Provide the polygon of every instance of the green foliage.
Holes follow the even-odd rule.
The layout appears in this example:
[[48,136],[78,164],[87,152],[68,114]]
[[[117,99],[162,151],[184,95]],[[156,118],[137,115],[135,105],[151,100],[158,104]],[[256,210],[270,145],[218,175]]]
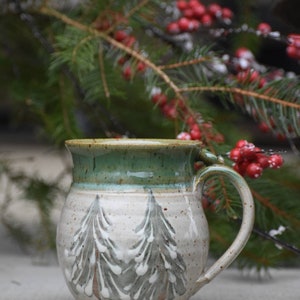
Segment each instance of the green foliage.
[[[52,182],[39,178],[34,175],[31,176],[20,171],[16,171],[11,164],[11,162],[6,160],[0,160],[0,178],[1,182],[6,182],[3,186],[3,196],[6,200],[1,204],[0,215],[1,222],[24,250],[44,251],[48,249],[55,249],[56,246],[55,241],[56,227],[51,218],[51,213],[58,195],[66,193],[59,187],[59,181],[60,177]],[[33,203],[37,210],[39,216],[37,222],[39,229],[33,232],[32,232],[11,217],[8,211],[11,205],[21,200]]]

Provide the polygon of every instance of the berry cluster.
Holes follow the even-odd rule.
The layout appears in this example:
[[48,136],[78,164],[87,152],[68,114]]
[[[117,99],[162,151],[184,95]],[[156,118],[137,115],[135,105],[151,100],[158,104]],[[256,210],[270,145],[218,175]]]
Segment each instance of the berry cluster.
[[186,140],[201,140],[206,143],[210,142],[211,141],[218,143],[223,143],[224,141],[224,136],[221,134],[214,131],[213,128],[212,124],[209,122],[201,122],[197,123],[194,119],[193,117],[189,117],[185,122],[188,128],[188,131],[184,131],[180,133],[177,135],[177,139]]
[[261,176],[264,169],[269,168],[276,169],[281,167],[283,163],[283,159],[281,155],[277,154],[266,155],[260,148],[255,146],[254,144],[249,142],[245,140],[240,140],[236,143],[235,147],[230,151],[228,155],[230,159],[234,162],[233,166],[234,170],[241,174],[243,176],[247,176],[255,179]]
[[[266,122],[261,122],[259,123],[259,127],[260,131],[264,133],[273,132],[277,132],[275,136],[280,141],[284,141],[287,139],[287,135],[282,133],[278,130],[278,126],[276,126],[274,119],[272,116],[268,116],[270,117],[265,117],[268,119],[268,123]],[[291,136],[291,138],[295,136],[294,127],[293,129],[292,125],[288,125],[287,129],[287,133],[290,138]]]
[[[213,141],[220,143],[224,142],[224,136],[215,132],[212,125],[207,122],[199,121],[199,118],[195,117],[183,100],[174,98],[170,99],[159,89],[153,87],[151,94],[151,100],[161,111],[166,118],[171,120],[180,119],[189,130],[185,132],[180,133],[177,138],[180,139],[184,139],[201,140],[206,142]],[[124,79],[128,80],[132,79],[135,73],[143,73],[147,67],[144,62],[133,60],[130,55],[123,55],[117,59],[118,65],[122,66],[122,74]],[[114,32],[113,36],[116,41],[120,42],[126,46],[138,50],[138,44],[136,38],[132,35],[128,34],[126,30],[118,30]]]
[[[250,49],[243,47],[239,47],[235,52],[233,57],[227,59],[226,64],[228,69],[232,70],[232,74],[230,75],[230,79],[238,81],[241,85],[254,85],[256,89],[264,88],[266,93],[272,94],[276,95],[277,91],[272,87],[267,88],[267,84],[287,77],[292,78],[296,76],[293,72],[286,73],[281,69],[276,69],[270,70],[267,74],[265,67],[258,63]],[[272,115],[265,115],[264,118],[269,121],[259,123],[259,129],[263,132],[268,132],[272,131],[274,133],[278,140],[286,140],[286,134],[284,134],[277,128],[276,123]],[[243,98],[238,95],[233,95],[236,103],[244,107],[245,103]],[[289,126],[289,135],[292,136],[294,135],[294,131],[293,126]],[[254,110],[250,112],[255,119],[259,118],[258,117],[257,112]],[[300,46],[300,38],[299,40],[299,48]]]
[[[124,55],[120,57],[119,57],[117,61],[120,66],[122,66],[122,74],[124,78],[124,79],[129,80],[133,78],[134,73],[138,72],[142,73],[146,70],[146,66],[144,62],[141,61],[133,63],[131,60],[131,56],[129,55]],[[133,35],[129,34],[124,30],[116,30],[113,36],[116,41],[120,42],[126,46],[126,47],[133,48],[136,50],[138,49],[138,44],[136,39]]]
[[288,35],[288,41],[289,43],[286,50],[288,56],[294,59],[300,60],[300,35],[298,34],[292,34]]
[[[286,50],[287,55],[291,58],[293,59],[300,60],[300,35],[298,34],[289,34],[287,37],[288,44]],[[265,23],[260,23],[257,29],[257,32],[263,34],[263,35],[267,35],[271,34],[271,27],[269,24]]]
[[[187,130],[180,133],[177,137],[179,139],[186,139],[201,140],[204,142],[214,141],[220,143],[224,142],[224,137],[220,134],[214,131],[211,123],[205,122],[196,117],[191,113],[183,100],[179,99],[173,99],[169,100],[165,94],[159,92],[151,95],[152,102],[159,107],[165,117],[172,120],[179,119],[183,122]],[[266,68],[258,63],[250,50],[244,47],[237,49],[233,57],[224,55],[220,62],[222,69],[227,73],[231,70],[231,74],[228,78],[235,80],[243,85],[252,84],[259,88],[263,88],[268,82],[282,78],[286,75],[282,70],[275,70],[265,75]],[[233,14],[230,10],[215,3],[206,6],[198,0],[192,0],[186,1],[178,0],[176,3],[177,8],[181,15],[179,19],[168,25],[168,29],[169,33],[173,33],[190,32],[198,29],[200,25],[212,25],[212,22],[218,20],[231,20]],[[136,73],[143,74],[147,68],[146,64],[142,61],[138,61],[128,54],[122,54],[117,59],[118,65],[122,67],[122,74],[125,80],[131,80]],[[139,45],[137,39],[126,29],[119,29],[112,33],[113,38],[124,45],[137,51],[139,50]],[[266,23],[260,23],[257,27],[255,31],[258,35],[270,35],[272,29],[270,25]],[[300,35],[290,35],[289,38],[290,43],[289,47],[295,48],[300,56]],[[95,27],[100,31],[109,29],[111,20],[102,20],[95,23]],[[276,132],[276,126],[271,121],[268,123],[262,123],[258,126],[262,131],[266,132],[271,130]],[[236,102],[244,107],[244,101],[242,97],[234,95]],[[286,137],[281,133],[277,133],[278,139],[282,140]],[[120,15],[113,16],[113,21],[120,18]],[[209,18],[211,22],[206,22]],[[292,134],[292,128],[290,133]]]
[[184,124],[188,129],[188,131],[184,131],[178,134],[177,139],[188,140],[201,140],[205,142],[212,141],[219,143],[224,142],[224,137],[219,133],[214,132],[213,127],[211,123],[200,120],[195,116],[190,111],[183,100],[174,98],[169,100],[167,96],[158,89],[153,89],[151,100],[161,111],[165,117],[171,120],[178,119],[182,120]]
[[177,8],[180,12],[180,18],[168,24],[166,28],[167,32],[171,34],[177,34],[185,32],[191,32],[196,31],[202,26],[211,26],[216,20],[220,20],[226,23],[230,23],[233,16],[232,11],[226,7],[221,7],[218,3],[213,3],[207,6],[203,4],[198,0],[192,0],[186,1],[182,0],[178,0],[176,3]]

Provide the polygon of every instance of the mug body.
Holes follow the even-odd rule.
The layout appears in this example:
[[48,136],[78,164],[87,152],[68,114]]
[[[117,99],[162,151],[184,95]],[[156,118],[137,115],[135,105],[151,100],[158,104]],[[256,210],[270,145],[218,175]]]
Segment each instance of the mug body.
[[194,189],[194,163],[200,150],[199,143],[168,140],[80,140],[66,142],[72,155],[74,167],[73,172],[73,182],[62,211],[57,233],[57,246],[59,262],[70,290],[76,299],[150,299],[189,299],[196,291],[196,281],[203,272],[207,259],[209,239],[207,222],[202,208],[200,196]]

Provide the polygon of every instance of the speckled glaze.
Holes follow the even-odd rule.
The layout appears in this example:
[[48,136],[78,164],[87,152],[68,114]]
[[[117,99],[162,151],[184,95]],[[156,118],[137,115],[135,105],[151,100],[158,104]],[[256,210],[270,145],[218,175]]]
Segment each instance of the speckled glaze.
[[[254,209],[251,194],[243,178],[231,169],[220,164],[217,158],[202,149],[199,143],[195,141],[139,139],[85,139],[67,141],[66,145],[72,155],[73,163],[73,182],[63,208],[57,232],[57,245],[59,262],[70,290],[76,299],[88,300],[95,299],[132,299],[139,300],[188,299],[196,292],[230,264],[241,251],[248,239],[253,225]],[[205,270],[209,245],[208,225],[201,204],[201,191],[207,177],[221,174],[228,177],[239,192],[243,206],[243,220],[240,231],[230,248],[209,269]],[[194,165],[195,161],[202,161],[204,167],[195,174]]]

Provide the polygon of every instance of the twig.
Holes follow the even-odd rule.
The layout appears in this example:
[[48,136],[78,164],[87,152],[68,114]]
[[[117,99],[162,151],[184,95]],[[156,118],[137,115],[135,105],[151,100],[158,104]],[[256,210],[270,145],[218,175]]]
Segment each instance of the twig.
[[255,226],[252,230],[252,232],[258,235],[267,240],[269,240],[273,242],[277,245],[278,245],[287,250],[294,253],[294,254],[299,255],[300,255],[300,249],[292,245],[282,241],[277,238],[274,237],[267,233],[262,231],[256,227]]
[[205,92],[221,92],[234,94],[238,94],[246,96],[260,99],[275,103],[283,106],[284,107],[288,107],[296,109],[300,109],[300,104],[288,102],[285,101],[274,97],[248,90],[241,89],[241,88],[230,87],[212,86],[214,87],[206,86],[190,86],[192,87],[179,88],[179,92],[189,92],[194,91]]
[[[293,245],[292,245],[281,240],[273,236],[272,236],[268,233],[263,231],[257,227],[254,226],[252,230],[252,232],[258,235],[264,239],[272,241],[275,244],[297,255],[300,255],[300,249],[299,249]],[[236,221],[240,224],[242,223],[242,219],[238,217],[234,220]]]

